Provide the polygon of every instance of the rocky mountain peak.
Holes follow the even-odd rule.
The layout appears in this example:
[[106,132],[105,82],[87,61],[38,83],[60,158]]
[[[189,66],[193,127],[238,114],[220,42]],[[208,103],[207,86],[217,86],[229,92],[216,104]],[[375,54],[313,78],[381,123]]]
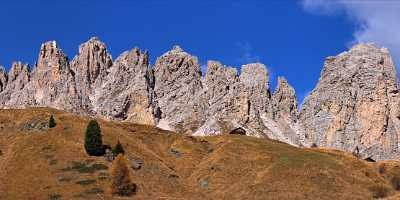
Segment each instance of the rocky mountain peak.
[[45,70],[49,69],[57,71],[62,71],[69,70],[68,59],[66,55],[63,52],[58,46],[56,42],[57,41],[49,41],[42,44],[40,50],[37,63],[37,70]]
[[270,105],[269,75],[265,65],[260,63],[252,63],[242,66],[240,76],[239,75],[241,85],[243,86],[243,91],[248,96],[249,102],[248,101],[249,107],[249,115],[254,115],[250,118],[256,118],[255,114],[256,115],[260,115],[264,113]]
[[294,88],[290,85],[284,77],[278,77],[278,83],[272,97],[273,111],[273,118],[276,119],[278,118],[285,119],[286,122],[291,123],[296,122],[297,118],[297,99]]
[[8,74],[8,79],[7,88],[14,90],[14,89],[19,90],[23,89],[25,85],[29,82],[30,76],[30,72],[29,65],[23,63],[19,61],[17,62],[13,62],[12,66]]
[[[235,80],[238,76],[237,73],[237,69],[233,67],[228,67],[221,64],[220,62],[211,60],[207,62],[207,68],[205,76],[205,82],[207,82],[220,81],[221,83],[228,84],[227,87],[228,87],[233,84]],[[210,84],[205,84],[208,85],[212,85]]]
[[199,94],[202,88],[201,77],[201,70],[197,57],[191,55],[183,51],[180,48],[176,47],[172,50],[167,52],[157,59],[154,69],[155,83],[154,88],[160,108],[161,114],[160,126],[166,129],[177,130],[171,127],[176,127],[181,124],[189,117],[194,117],[193,104],[197,95]]
[[397,154],[398,150],[399,126],[400,124],[398,116],[399,102],[397,80],[395,67],[389,53],[386,49],[381,49],[371,44],[358,44],[347,52],[342,53],[335,57],[329,57],[326,61],[319,81],[316,87],[306,99],[300,114],[300,120],[304,124],[306,132],[311,134],[309,139],[314,143],[330,147],[338,148],[349,151],[357,151],[360,155],[364,157],[372,155],[377,159],[387,158]]
[[7,85],[7,81],[8,77],[7,78],[7,73],[4,67],[0,65],[0,92],[4,90],[5,90],[5,89]]
[[80,99],[81,104],[86,107],[90,110],[92,106],[91,100],[92,102],[95,97],[93,97],[95,88],[99,87],[105,80],[113,63],[111,54],[107,52],[107,46],[96,37],[92,37],[86,42],[80,45],[78,53],[71,62],[71,68],[74,72],[75,84],[76,84],[77,92],[81,98]]
[[268,91],[269,89],[269,74],[267,69],[265,65],[261,63],[250,63],[252,64],[247,64],[242,66],[241,70],[240,79],[243,84],[248,88],[252,90],[254,89],[258,89],[259,91],[263,90],[263,92]]
[[121,54],[116,60],[111,68],[110,73],[101,87],[96,89],[96,96],[95,111],[101,115],[111,119],[128,120],[137,123],[155,125],[158,120],[158,108],[154,92],[154,76],[149,64],[149,56],[147,51],[143,52],[138,48],[134,48]]
[[75,56],[71,63],[72,68],[75,73],[79,75],[78,80],[83,84],[87,84],[88,88],[92,84],[94,84],[99,76],[102,80],[107,74],[107,70],[111,67],[112,63],[112,56],[108,53],[106,45],[102,42],[96,37],[92,37],[90,40],[80,45],[78,55]]
[[180,53],[185,51],[178,45],[174,45],[171,51],[171,53]]
[[147,68],[149,65],[149,55],[147,51],[143,51],[143,52],[138,48],[133,48],[132,50],[123,52],[116,60],[115,63],[119,63],[124,62],[126,63],[123,65],[118,65],[116,66],[131,67],[122,70],[132,70],[134,71],[141,70],[140,67],[145,67],[147,70]]
[[43,43],[40,49],[37,66],[31,73],[28,65],[20,62],[14,63],[9,73],[0,68],[0,104],[5,108],[35,106],[46,106],[82,114],[157,126],[161,128],[191,135],[211,135],[228,133],[238,129],[247,135],[259,137],[266,137],[299,146],[309,146],[314,145],[336,148],[351,152],[363,158],[370,157],[377,159],[399,158],[400,128],[400,96],[395,67],[388,50],[369,43],[356,45],[351,49],[336,56],[327,57],[324,64],[318,84],[305,100],[300,112],[297,111],[297,101],[295,91],[285,78],[279,76],[277,87],[271,97],[268,69],[263,63],[251,63],[242,66],[239,75],[236,67],[227,66],[217,61],[208,61],[206,73],[203,79],[198,58],[176,46],[157,58],[154,67],[150,65],[148,52],[136,48],[123,52],[114,62],[104,43],[94,36],[80,46],[78,53],[69,64],[67,57],[54,41]]

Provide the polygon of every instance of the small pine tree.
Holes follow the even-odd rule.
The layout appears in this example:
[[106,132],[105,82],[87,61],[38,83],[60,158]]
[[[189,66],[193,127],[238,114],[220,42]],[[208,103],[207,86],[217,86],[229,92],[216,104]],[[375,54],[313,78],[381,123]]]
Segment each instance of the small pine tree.
[[118,142],[114,148],[113,150],[113,154],[114,156],[118,156],[118,154],[124,154],[125,152],[121,143],[118,141]]
[[124,196],[130,196],[136,193],[136,184],[132,183],[130,169],[127,161],[123,154],[119,154],[113,162],[112,165],[111,171],[110,173],[112,181],[111,188],[111,192],[113,195]]
[[101,130],[99,125],[96,120],[91,120],[88,125],[86,130],[85,137],[85,142],[84,146],[86,151],[88,155],[93,156],[100,156],[104,155],[105,151],[104,147],[102,143],[102,139]]
[[52,128],[56,126],[56,123],[54,118],[52,114],[49,119],[49,125],[48,123],[50,129],[51,128]]

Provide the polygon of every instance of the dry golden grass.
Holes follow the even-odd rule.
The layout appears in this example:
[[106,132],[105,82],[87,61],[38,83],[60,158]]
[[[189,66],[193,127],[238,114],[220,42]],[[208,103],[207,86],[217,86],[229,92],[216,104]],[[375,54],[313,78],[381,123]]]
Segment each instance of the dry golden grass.
[[[297,199],[371,199],[374,193],[371,189],[377,186],[387,188],[388,199],[395,199],[399,195],[392,183],[400,165],[398,161],[388,161],[377,163],[370,163],[357,159],[350,154],[328,149],[300,149],[280,142],[237,135],[227,135],[212,137],[189,137],[147,126],[99,120],[102,131],[104,143],[114,146],[118,140],[122,143],[127,159],[143,161],[140,169],[132,170],[132,181],[138,185],[136,195],[126,198],[111,197],[110,189],[111,181],[107,175],[111,164],[100,157],[87,156],[83,147],[84,133],[89,118],[45,108],[34,108],[21,110],[0,110],[0,149],[3,153],[0,157],[0,200],[12,200],[91,199]],[[57,127],[46,130],[28,130],[22,126],[28,122],[42,121],[46,122],[51,115],[55,116]],[[381,165],[385,166],[383,172]]]

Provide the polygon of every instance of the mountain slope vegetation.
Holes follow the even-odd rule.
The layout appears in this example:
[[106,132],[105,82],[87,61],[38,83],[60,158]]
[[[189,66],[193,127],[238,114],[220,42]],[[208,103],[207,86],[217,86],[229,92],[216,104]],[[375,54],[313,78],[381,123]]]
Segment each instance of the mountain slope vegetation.
[[[226,135],[202,137],[193,137],[162,130],[155,127],[122,122],[98,120],[102,131],[104,144],[114,146],[118,141],[122,144],[133,174],[132,180],[137,186],[136,195],[122,199],[369,199],[383,197],[394,199],[399,195],[396,189],[400,189],[400,162],[394,161],[369,162],[358,159],[353,155],[332,149],[298,148],[274,140],[262,139],[241,135]],[[109,170],[112,164],[103,157],[87,156],[84,147],[84,139],[85,129],[91,118],[47,108],[31,108],[27,109],[5,109],[0,111],[0,200],[35,199],[55,200],[62,199],[121,199],[111,196]],[[57,125],[48,129],[48,119],[53,115]]]

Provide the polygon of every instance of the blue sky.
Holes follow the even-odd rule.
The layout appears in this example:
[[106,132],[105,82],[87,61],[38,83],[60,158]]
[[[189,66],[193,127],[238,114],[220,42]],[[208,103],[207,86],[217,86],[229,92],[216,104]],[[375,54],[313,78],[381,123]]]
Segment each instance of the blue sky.
[[190,53],[197,56],[202,66],[210,59],[219,61],[227,65],[239,67],[243,64],[258,61],[266,64],[271,74],[271,86],[275,88],[277,76],[285,76],[295,89],[300,100],[316,85],[326,56],[335,55],[346,50],[351,42],[357,39],[355,33],[359,32],[363,21],[355,18],[344,4],[335,0],[335,10],[326,9],[326,0],[272,0],[268,1],[256,0],[219,0],[186,1],[174,0],[164,1],[152,0],[142,1],[130,0],[98,1],[73,0],[61,2],[55,1],[15,1],[0,1],[0,64],[8,69],[12,61],[19,60],[32,64],[36,61],[41,43],[55,39],[71,60],[77,52],[78,46],[93,36],[98,36],[107,46],[114,58],[124,51],[136,47],[149,50],[152,64],[156,58],[177,44]]

